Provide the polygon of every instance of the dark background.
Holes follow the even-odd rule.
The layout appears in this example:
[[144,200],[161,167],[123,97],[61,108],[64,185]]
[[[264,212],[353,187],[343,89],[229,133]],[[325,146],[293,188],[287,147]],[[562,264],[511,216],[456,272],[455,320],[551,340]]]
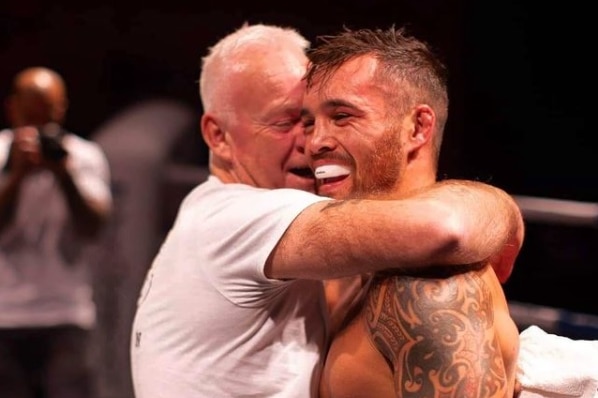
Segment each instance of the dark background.
[[[598,152],[593,141],[596,130],[595,119],[595,18],[588,2],[389,0],[327,2],[311,0],[291,2],[225,0],[144,2],[132,1],[47,2],[39,0],[4,0],[0,8],[0,97],[7,95],[12,75],[30,65],[46,65],[59,71],[67,80],[71,101],[66,127],[88,137],[122,108],[151,97],[170,97],[190,104],[201,114],[197,85],[200,61],[208,46],[246,21],[294,26],[315,44],[317,35],[334,33],[344,25],[354,28],[407,25],[414,33],[434,46],[451,70],[451,109],[441,161],[441,176],[477,179],[495,184],[513,194],[598,202]],[[598,306],[592,294],[598,257],[596,250],[596,228],[549,227],[549,233],[541,226],[531,226],[528,245],[506,290],[510,297],[598,313]],[[207,161],[198,148],[197,163]]]

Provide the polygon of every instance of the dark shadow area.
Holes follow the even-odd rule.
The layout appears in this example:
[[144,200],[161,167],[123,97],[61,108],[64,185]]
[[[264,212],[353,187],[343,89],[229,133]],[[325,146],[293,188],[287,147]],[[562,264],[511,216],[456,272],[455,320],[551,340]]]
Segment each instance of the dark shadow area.
[[598,256],[598,228],[586,226],[553,225],[536,222],[526,222],[527,231],[525,243],[513,274],[504,287],[508,298],[513,300],[538,304],[565,309],[576,312],[583,312],[598,315],[598,308],[596,304],[596,291]]
[[586,94],[596,83],[591,50],[595,23],[593,14],[580,2],[538,4],[530,1],[492,1],[488,2],[470,2],[471,7],[467,7],[466,27],[464,33],[464,59],[465,77],[460,88],[466,94],[465,113],[456,116],[464,118],[464,139],[460,146],[466,159],[465,175],[489,181],[517,194],[594,202],[598,201],[598,168],[596,162],[598,151],[593,141],[593,101]]

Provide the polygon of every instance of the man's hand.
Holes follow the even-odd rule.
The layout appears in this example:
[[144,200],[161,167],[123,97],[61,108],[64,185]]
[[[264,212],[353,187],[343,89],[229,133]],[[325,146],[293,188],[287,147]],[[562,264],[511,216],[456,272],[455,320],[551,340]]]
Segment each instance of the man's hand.
[[38,132],[36,128],[27,126],[29,127],[21,127],[14,130],[14,137],[11,149],[10,161],[10,165],[9,165],[11,172],[18,176],[24,176],[42,164],[42,158],[38,136]]
[[59,176],[63,175],[66,171],[66,164],[67,158],[66,156],[56,160],[44,157],[42,147],[40,143],[40,134],[37,128],[30,126],[18,128],[14,130],[14,138],[11,150],[10,165],[10,169],[16,177],[22,177],[29,173],[36,168],[44,168],[52,171]]

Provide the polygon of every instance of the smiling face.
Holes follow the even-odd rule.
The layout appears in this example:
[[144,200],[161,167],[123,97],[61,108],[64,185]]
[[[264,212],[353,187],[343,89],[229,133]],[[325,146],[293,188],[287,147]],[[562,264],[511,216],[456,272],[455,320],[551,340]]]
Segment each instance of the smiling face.
[[302,119],[307,139],[306,145],[317,179],[317,190],[319,194],[339,199],[350,197],[365,197],[382,196],[398,190],[406,167],[407,158],[404,148],[404,141],[412,129],[411,114],[401,112],[388,100],[397,95],[388,91],[393,89],[383,83],[376,73],[378,62],[374,57],[365,55],[348,61],[324,80],[316,79],[305,95]]

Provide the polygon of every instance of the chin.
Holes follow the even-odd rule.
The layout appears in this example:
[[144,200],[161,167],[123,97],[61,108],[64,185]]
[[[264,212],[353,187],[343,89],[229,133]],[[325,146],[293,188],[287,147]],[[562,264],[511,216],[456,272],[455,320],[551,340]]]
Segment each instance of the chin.
[[315,184],[315,180],[313,179],[296,176],[291,176],[287,181],[285,185],[286,189],[287,188],[297,189],[313,193],[316,193]]
[[335,199],[344,199],[347,197],[347,193],[345,193],[345,190],[341,189],[338,187],[334,187],[326,185],[323,185],[318,187],[317,192],[318,195],[323,196],[329,197]]
[[351,195],[354,187],[352,179],[348,176],[344,176],[340,177],[332,178],[322,180],[318,180],[317,187],[317,191],[318,195],[323,196],[329,197],[337,200],[341,200],[348,199]]

